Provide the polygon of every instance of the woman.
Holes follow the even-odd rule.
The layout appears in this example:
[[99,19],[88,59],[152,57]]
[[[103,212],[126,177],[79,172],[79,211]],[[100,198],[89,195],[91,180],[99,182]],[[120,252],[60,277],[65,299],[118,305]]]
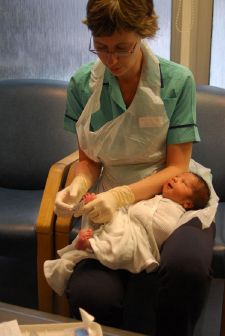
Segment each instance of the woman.
[[[105,223],[111,220],[116,209],[120,207],[153,197],[161,192],[163,184],[170,178],[188,170],[193,142],[199,141],[195,112],[195,87],[193,77],[190,71],[184,67],[155,56],[142,40],[146,37],[153,38],[158,28],[156,16],[153,7],[153,0],[89,0],[87,4],[87,17],[85,22],[92,33],[89,50],[97,54],[99,59],[96,63],[82,66],[71,79],[68,89],[68,96],[65,120],[65,128],[76,133],[79,145],[79,161],[75,170],[75,177],[71,185],[59,192],[56,198],[56,214],[63,216],[72,215],[74,205],[78,203],[85,192],[96,184],[95,190],[99,193],[95,200],[84,206],[84,212],[94,223]],[[79,317],[78,308],[82,307],[95,316],[99,323],[156,335],[191,335],[204,303],[209,284],[209,271],[212,254],[213,228],[202,231],[194,221],[175,231],[161,249],[161,265],[156,273],[132,275],[126,271],[113,271],[92,260],[81,261],[75,268],[66,290],[72,315]]]

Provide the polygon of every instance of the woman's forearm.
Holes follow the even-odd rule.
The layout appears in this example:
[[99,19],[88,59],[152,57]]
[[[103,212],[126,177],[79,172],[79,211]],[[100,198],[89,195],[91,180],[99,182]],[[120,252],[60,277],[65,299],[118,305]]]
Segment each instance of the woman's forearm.
[[74,177],[78,175],[80,175],[84,176],[88,185],[88,188],[90,188],[95,182],[99,176],[101,172],[101,169],[102,165],[89,159],[84,152],[80,149],[79,150],[79,160],[76,165],[74,171]]
[[185,144],[171,145],[167,146],[167,156],[166,167],[160,171],[141,180],[135,183],[129,185],[129,187],[133,193],[135,198],[136,202],[141,200],[148,199],[155,196],[156,194],[160,194],[162,190],[162,187],[167,180],[172,177],[180,174],[188,170],[190,160],[192,151],[192,143],[183,143]]
[[129,187],[132,191],[134,193],[135,199],[136,202],[154,197],[156,195],[161,193],[163,184],[170,178],[179,174],[185,171],[185,170],[178,168],[180,167],[173,166],[169,166],[156,173],[141,180],[135,183],[129,185]]

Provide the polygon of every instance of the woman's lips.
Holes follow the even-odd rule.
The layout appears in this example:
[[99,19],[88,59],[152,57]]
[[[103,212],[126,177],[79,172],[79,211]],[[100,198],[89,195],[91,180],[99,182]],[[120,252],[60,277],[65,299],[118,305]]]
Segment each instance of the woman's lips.
[[118,72],[120,69],[121,68],[109,68],[111,72]]

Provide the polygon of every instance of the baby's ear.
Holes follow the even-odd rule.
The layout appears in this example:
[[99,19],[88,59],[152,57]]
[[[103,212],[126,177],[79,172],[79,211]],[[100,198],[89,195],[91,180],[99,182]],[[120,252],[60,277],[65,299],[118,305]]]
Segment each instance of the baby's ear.
[[193,207],[193,201],[191,200],[185,200],[182,205],[183,205],[183,206],[186,210],[194,208]]

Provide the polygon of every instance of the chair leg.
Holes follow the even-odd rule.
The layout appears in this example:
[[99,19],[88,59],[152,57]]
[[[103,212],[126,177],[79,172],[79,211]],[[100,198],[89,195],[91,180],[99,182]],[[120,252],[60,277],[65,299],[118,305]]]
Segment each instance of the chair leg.
[[221,318],[221,325],[220,336],[224,336],[225,334],[225,282],[224,280],[224,284],[223,299],[222,307]]
[[70,317],[69,306],[68,302],[65,295],[61,296],[54,294],[54,313],[57,314],[67,317]]
[[52,240],[53,235],[51,234],[42,234],[38,232],[37,233],[37,259],[38,281],[38,296],[39,310],[46,312],[53,312],[53,291],[48,284],[45,278],[43,268],[44,261],[47,259],[52,259],[53,257],[53,244]]

